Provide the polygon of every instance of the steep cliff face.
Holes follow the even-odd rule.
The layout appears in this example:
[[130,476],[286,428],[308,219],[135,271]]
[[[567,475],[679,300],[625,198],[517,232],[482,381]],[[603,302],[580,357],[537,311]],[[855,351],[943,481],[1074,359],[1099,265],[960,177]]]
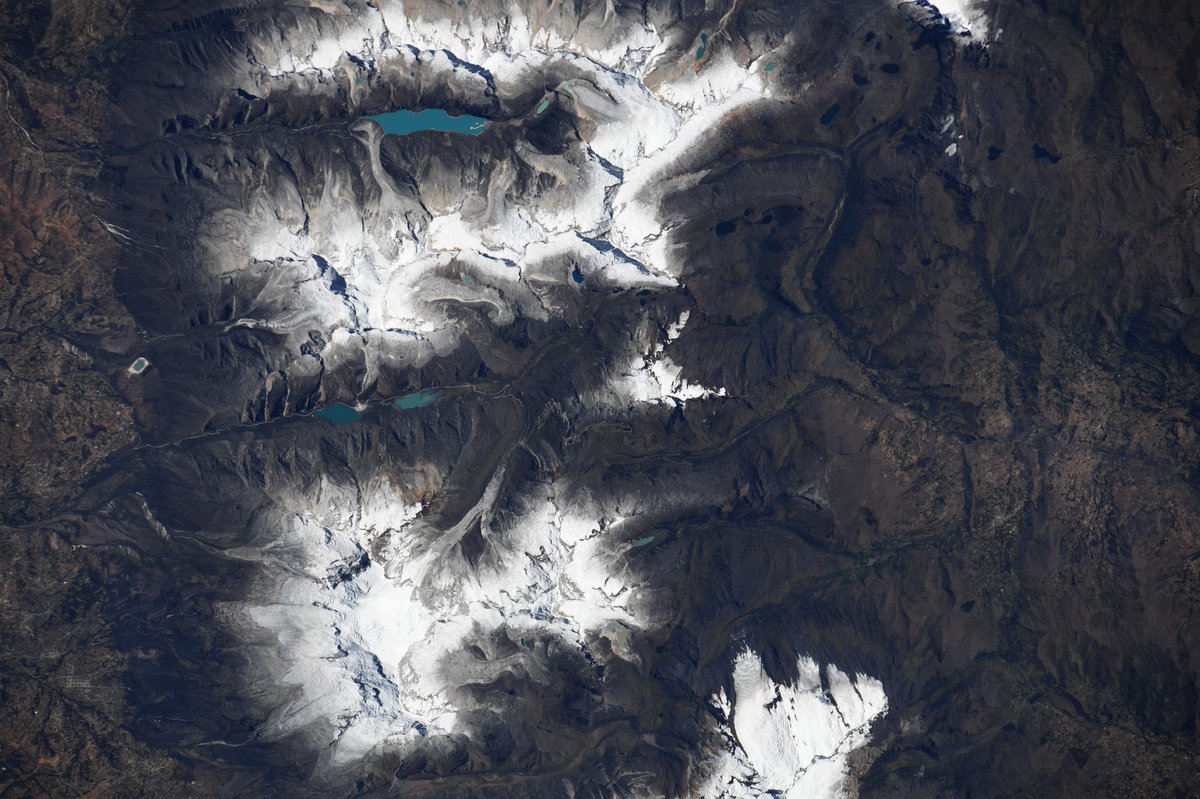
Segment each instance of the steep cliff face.
[[[1195,12],[1188,4],[1074,8],[1042,3],[624,4],[375,2],[9,6],[3,39],[7,322],[0,346],[9,434],[4,513],[11,566],[4,579],[6,787],[24,795],[90,790],[210,795],[699,796],[1187,795],[1200,789],[1189,756],[1196,737],[1197,394]],[[425,107],[487,118],[482,132],[386,135],[370,115]]]

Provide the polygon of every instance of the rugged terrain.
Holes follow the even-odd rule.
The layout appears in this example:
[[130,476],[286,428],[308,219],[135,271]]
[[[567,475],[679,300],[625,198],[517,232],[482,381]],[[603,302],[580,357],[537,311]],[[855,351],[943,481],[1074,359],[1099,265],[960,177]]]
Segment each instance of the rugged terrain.
[[[1198,12],[1188,3],[982,2],[970,36],[926,6],[877,2],[645,6],[497,8],[390,4],[12,2],[0,10],[0,193],[5,320],[0,332],[4,578],[0,585],[0,789],[10,795],[319,795],[532,796],[741,795],[780,785],[750,727],[791,735],[785,705],[830,718],[828,743],[859,796],[1189,796],[1200,792],[1196,763],[1200,640],[1200,308],[1197,304]],[[479,137],[432,133],[386,138],[360,116],[407,106],[450,108],[494,120]],[[362,421],[335,426],[311,414],[336,402],[357,406]],[[400,410],[387,401],[438,388],[430,405]]]

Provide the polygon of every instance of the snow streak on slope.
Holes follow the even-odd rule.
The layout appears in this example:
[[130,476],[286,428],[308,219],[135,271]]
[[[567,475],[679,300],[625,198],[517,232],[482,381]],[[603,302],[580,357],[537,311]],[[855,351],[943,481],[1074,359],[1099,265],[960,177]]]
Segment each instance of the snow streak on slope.
[[722,691],[712,701],[731,723],[722,729],[730,748],[720,756],[704,791],[706,799],[781,796],[791,799],[830,799],[844,794],[847,775],[847,756],[867,742],[871,723],[888,709],[881,683],[862,674],[852,678],[831,664],[824,669],[827,687],[822,684],[821,668],[812,658],[802,657],[798,660],[799,677],[794,685],[779,685],[766,674],[758,654],[744,650],[736,659],[733,677],[734,695],[731,701]]

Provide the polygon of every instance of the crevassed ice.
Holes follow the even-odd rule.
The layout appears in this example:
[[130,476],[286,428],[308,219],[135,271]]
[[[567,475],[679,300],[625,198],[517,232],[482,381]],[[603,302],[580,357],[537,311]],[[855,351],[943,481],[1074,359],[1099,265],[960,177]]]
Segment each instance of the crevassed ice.
[[734,696],[727,698],[723,691],[711,699],[730,722],[721,729],[728,747],[709,764],[712,771],[701,792],[705,799],[748,799],[752,797],[782,796],[791,799],[833,799],[844,795],[847,784],[847,759],[850,753],[868,742],[871,723],[887,710],[888,700],[879,681],[862,674],[851,677],[832,665],[824,667],[828,688],[823,687],[820,666],[811,657],[798,658],[799,677],[793,685],[778,684],[767,675],[758,654],[746,649],[736,657],[733,676]]

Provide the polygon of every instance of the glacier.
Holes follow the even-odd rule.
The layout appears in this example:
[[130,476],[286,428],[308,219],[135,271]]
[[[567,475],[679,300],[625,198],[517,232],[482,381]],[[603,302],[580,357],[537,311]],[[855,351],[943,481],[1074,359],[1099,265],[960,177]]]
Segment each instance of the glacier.
[[[677,286],[680,270],[671,233],[658,218],[657,197],[702,179],[705,171],[684,163],[685,157],[729,116],[754,103],[772,101],[772,90],[758,59],[744,65],[726,50],[698,64],[688,51],[671,56],[672,39],[645,25],[634,25],[627,40],[605,35],[606,47],[591,48],[557,36],[549,27],[536,31],[519,7],[489,25],[467,17],[451,20],[409,13],[401,3],[380,3],[339,21],[305,53],[289,37],[264,35],[251,42],[258,74],[242,76],[249,85],[268,84],[274,91],[307,90],[314,75],[324,85],[366,65],[383,77],[419,69],[444,74],[467,92],[512,92],[539,73],[571,75],[548,90],[554,106],[573,117],[581,138],[560,153],[543,153],[520,131],[520,119],[495,121],[484,135],[500,137],[510,152],[481,173],[437,173],[424,164],[410,164],[404,188],[381,164],[382,132],[374,121],[357,121],[350,128],[366,155],[367,175],[342,166],[261,186],[238,209],[224,208],[207,221],[200,237],[214,284],[262,273],[267,283],[246,300],[243,315],[229,325],[271,329],[289,337],[295,350],[306,340],[302,331],[315,328],[347,347],[365,349],[374,342],[403,351],[417,366],[448,351],[460,338],[444,309],[444,301],[490,303],[498,325],[518,317],[543,318],[554,310],[541,289],[549,280],[567,286],[576,272],[595,284],[629,288]],[[295,360],[287,369],[306,368]]]
[[[471,704],[462,686],[495,679],[497,671],[516,668],[535,676],[542,667],[530,652],[483,664],[452,665],[464,647],[499,635],[525,648],[548,635],[575,648],[603,637],[617,657],[636,658],[627,648],[629,633],[655,620],[632,576],[618,565],[629,545],[619,533],[623,516],[551,483],[523,492],[524,514],[504,522],[491,517],[489,506],[504,472],[499,470],[476,510],[452,528],[434,531],[424,522],[417,484],[402,486],[384,478],[365,486],[346,485],[324,478],[304,493],[284,490],[274,499],[278,512],[262,523],[261,547],[240,549],[236,557],[260,563],[260,575],[247,600],[225,606],[222,614],[241,636],[257,642],[245,679],[270,715],[260,734],[270,741],[298,733],[314,741],[326,766],[337,767],[387,747],[410,745],[427,736],[463,731],[457,716]],[[474,522],[490,545],[483,561],[471,565],[454,547]]]
[[720,728],[727,747],[717,758],[701,793],[708,799],[749,799],[753,797],[782,796],[791,799],[842,796],[846,791],[849,754],[868,742],[871,723],[887,711],[887,697],[880,682],[860,673],[852,678],[832,664],[822,669],[813,658],[801,656],[797,663],[799,678],[792,684],[778,684],[767,674],[757,653],[745,648],[734,662],[732,698],[722,691],[711,700],[726,721]]

